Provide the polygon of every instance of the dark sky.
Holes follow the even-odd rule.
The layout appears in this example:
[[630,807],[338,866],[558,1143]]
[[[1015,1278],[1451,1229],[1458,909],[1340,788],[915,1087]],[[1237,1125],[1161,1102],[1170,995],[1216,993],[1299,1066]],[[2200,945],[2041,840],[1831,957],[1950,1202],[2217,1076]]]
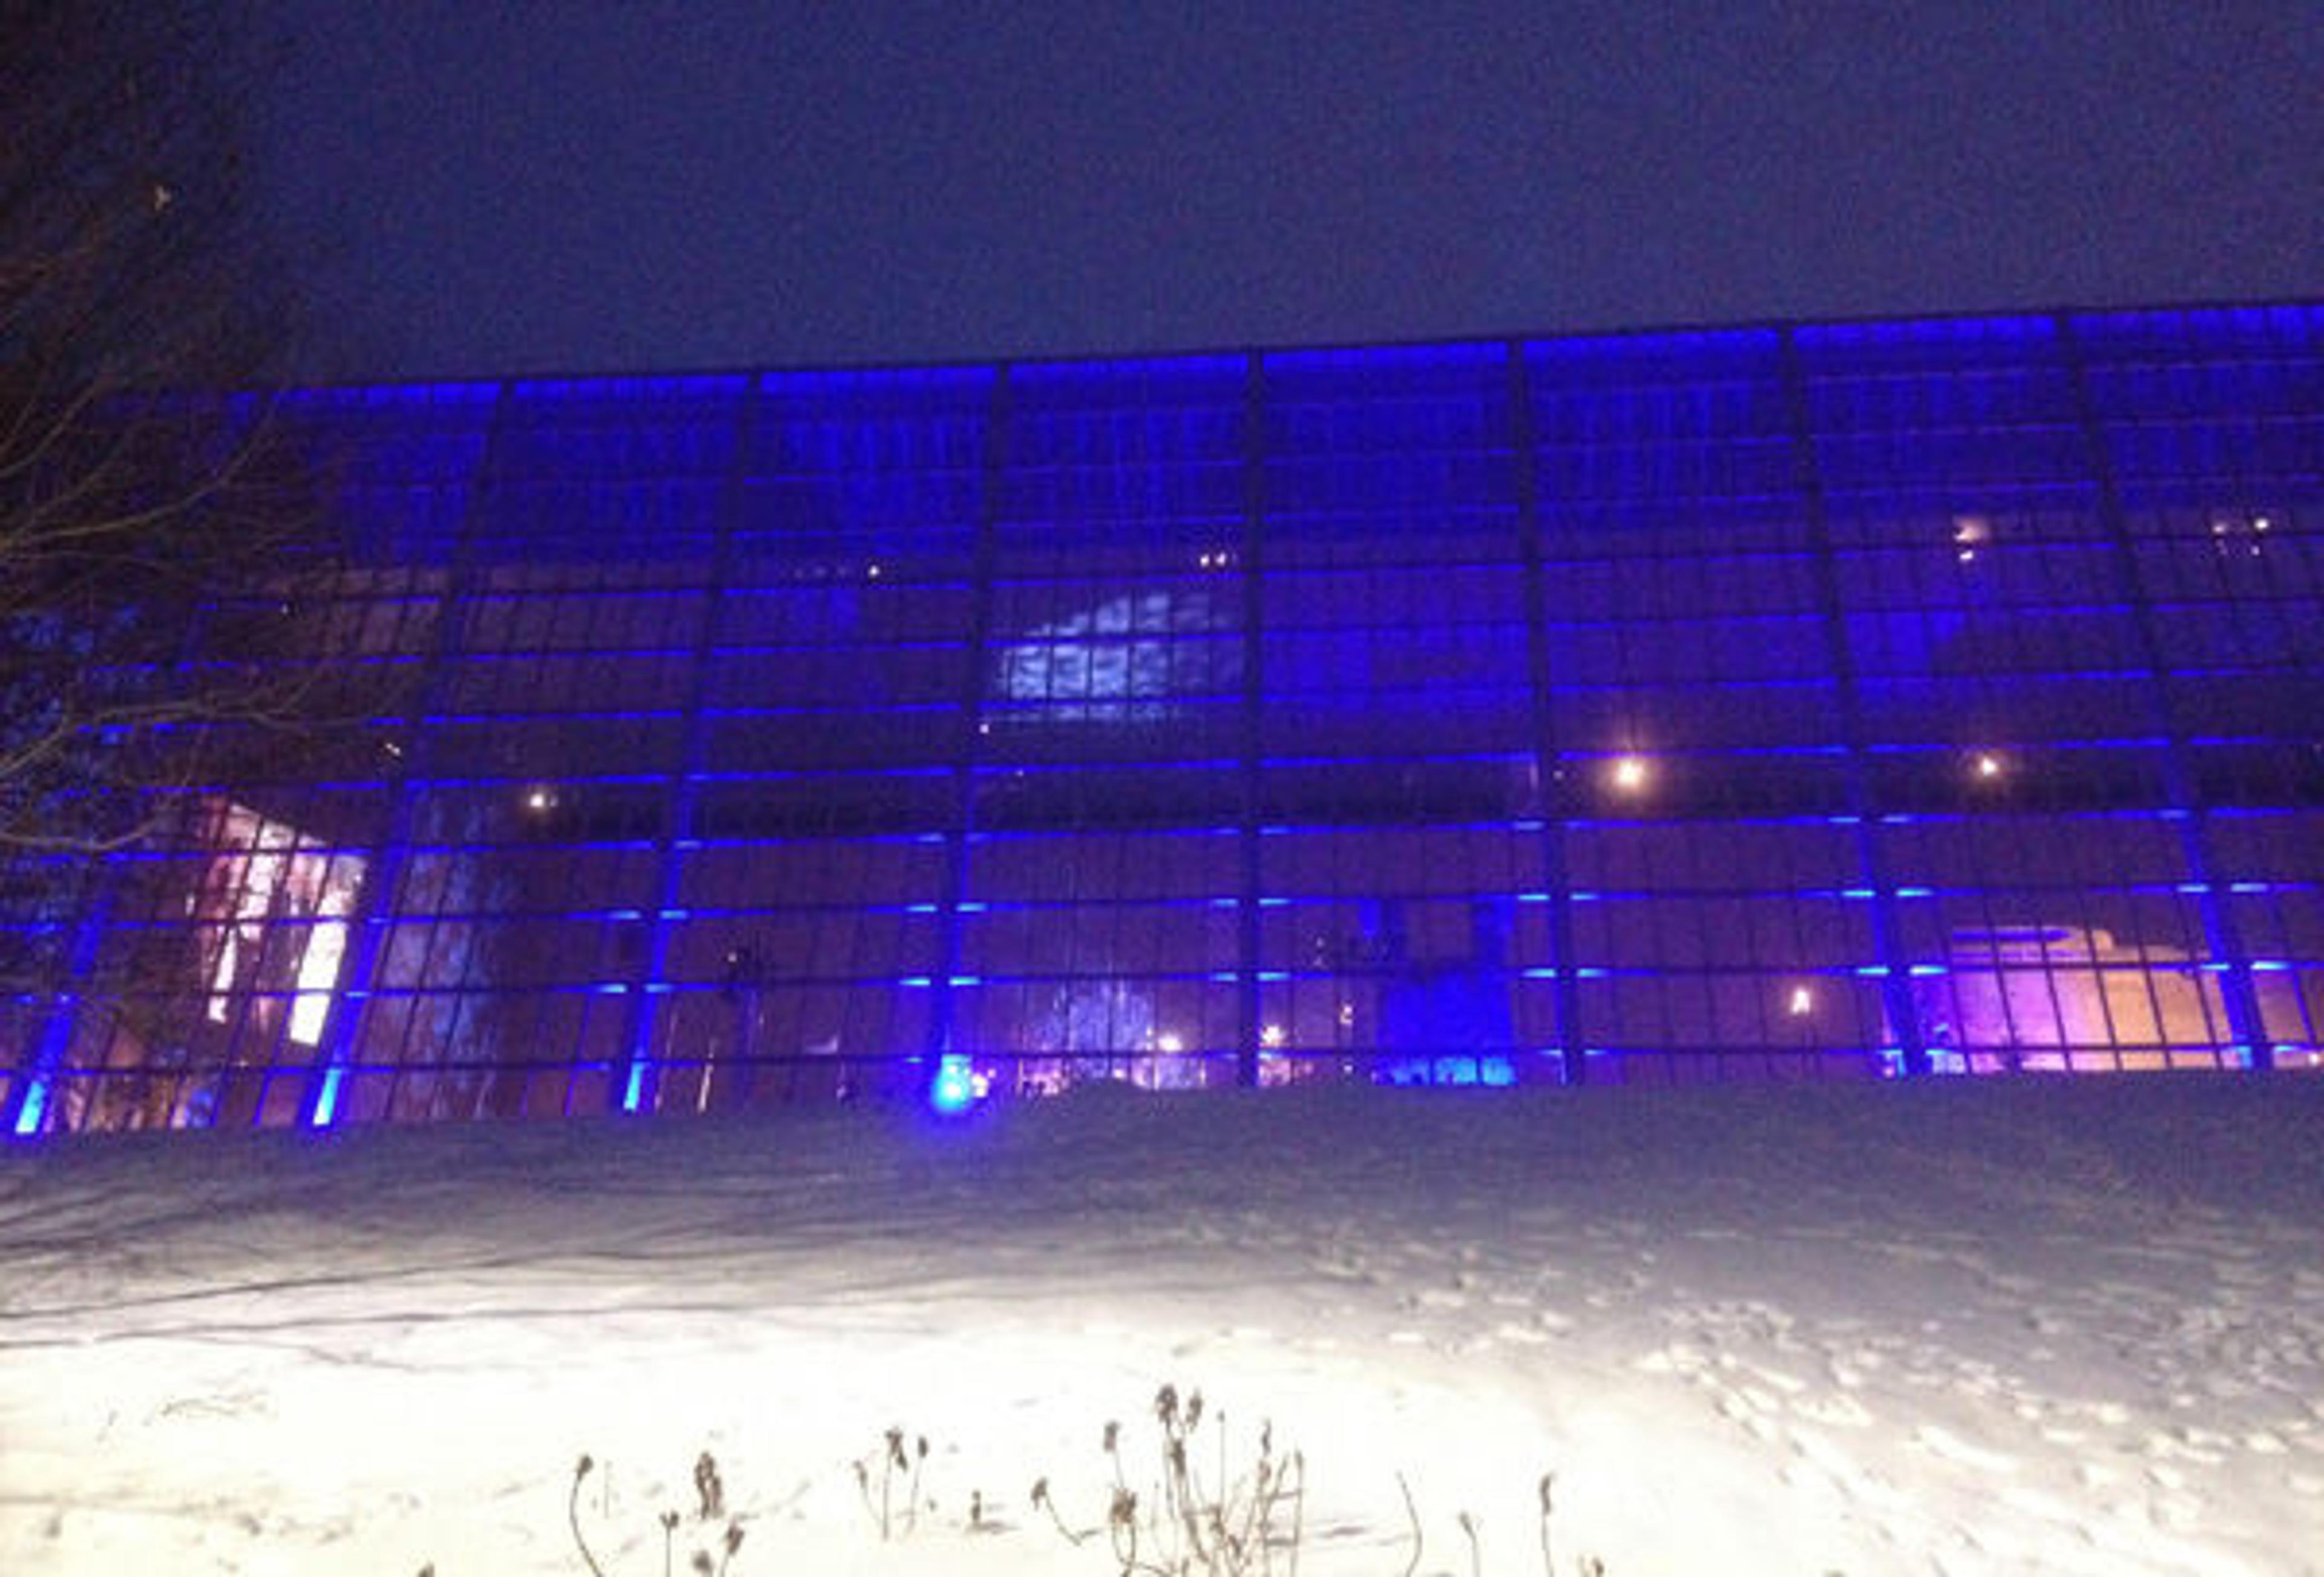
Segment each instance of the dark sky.
[[661,370],[1399,338],[1801,316],[2324,294],[2324,5],[2314,0],[2024,0],[1383,4],[1377,0],[752,4],[715,0],[272,0],[293,42],[263,133],[267,184],[319,332],[306,371],[333,376]]

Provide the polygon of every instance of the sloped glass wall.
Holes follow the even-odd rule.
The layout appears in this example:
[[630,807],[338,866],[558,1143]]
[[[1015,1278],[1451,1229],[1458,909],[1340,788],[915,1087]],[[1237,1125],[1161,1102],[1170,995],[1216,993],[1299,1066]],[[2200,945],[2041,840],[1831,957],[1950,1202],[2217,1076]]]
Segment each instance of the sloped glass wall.
[[229,719],[204,725],[201,780],[149,807],[140,839],[98,856],[20,850],[0,880],[0,930],[20,964],[0,1010],[0,1116],[14,1132],[724,1110],[859,1098],[1034,1098],[1100,1079],[1164,1090],[1323,1080],[1453,1085],[2315,1065],[2324,988],[2324,311],[2292,306],[1924,320],[986,366],[302,392],[281,403],[356,551],[327,580],[254,581],[204,660],[270,664],[351,725],[295,750]]

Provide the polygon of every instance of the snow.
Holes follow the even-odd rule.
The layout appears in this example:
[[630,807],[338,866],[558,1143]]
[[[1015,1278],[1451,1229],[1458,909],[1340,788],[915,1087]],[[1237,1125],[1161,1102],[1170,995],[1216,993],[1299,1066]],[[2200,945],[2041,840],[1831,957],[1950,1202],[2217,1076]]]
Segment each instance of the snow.
[[[594,1457],[575,1514],[607,1577],[663,1571],[662,1510],[678,1509],[677,1570],[725,1526],[696,1521],[693,1464],[712,1452],[744,1535],[733,1573],[1111,1573],[1102,1533],[1077,1549],[1028,1499],[1041,1477],[1068,1522],[1102,1526],[1113,1482],[1101,1435],[1119,1420],[1126,1480],[1148,1512],[1160,1501],[1157,1387],[1206,1397],[1190,1455],[1208,1485],[1249,1475],[1267,1422],[1277,1462],[1302,1453],[1301,1573],[1378,1572],[1469,1572],[1468,1516],[1483,1572],[1541,1572],[1540,1480],[1555,1473],[1550,1534],[1560,1577],[1593,1554],[1614,1577],[1641,1573],[2324,1572],[2324,1080],[2132,1075],[1853,1085],[1430,1093],[1343,1088],[1185,1096],[1089,1092],[944,1122],[909,1110],[835,1109],[745,1120],[125,1136],[12,1148],[0,1168],[0,1572],[582,1572],[566,1518],[578,1456]],[[920,1475],[889,1474],[890,1538],[876,1525],[889,1428]]]

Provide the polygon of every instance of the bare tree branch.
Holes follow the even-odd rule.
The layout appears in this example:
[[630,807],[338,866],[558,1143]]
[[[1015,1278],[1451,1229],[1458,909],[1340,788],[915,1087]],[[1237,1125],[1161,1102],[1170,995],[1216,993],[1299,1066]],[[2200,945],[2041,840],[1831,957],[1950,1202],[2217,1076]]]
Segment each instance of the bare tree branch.
[[259,69],[256,34],[240,0],[155,0],[151,5],[18,0],[0,10],[0,991],[53,991],[74,910],[92,874],[68,858],[115,853],[189,817],[204,785],[250,777],[347,730],[369,710],[343,676],[314,660],[313,610],[346,561],[328,531],[335,461],[264,392],[284,355],[285,310],[248,204],[239,119]]

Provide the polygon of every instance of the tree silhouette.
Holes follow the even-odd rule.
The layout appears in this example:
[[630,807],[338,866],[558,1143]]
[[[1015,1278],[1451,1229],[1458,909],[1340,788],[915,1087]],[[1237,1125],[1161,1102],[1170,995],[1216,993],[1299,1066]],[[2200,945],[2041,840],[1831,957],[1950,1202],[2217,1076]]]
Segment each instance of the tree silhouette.
[[[247,774],[256,758],[315,750],[314,731],[358,709],[286,657],[314,640],[308,596],[341,562],[321,501],[333,464],[310,436],[292,431],[266,390],[286,355],[290,312],[252,211],[242,112],[264,69],[256,34],[235,0],[161,0],[151,5],[22,0],[0,9],[0,1074],[27,1057],[66,982],[90,983],[95,927],[125,874],[108,856],[169,831],[186,838],[217,815],[193,789]],[[148,967],[155,961],[115,957],[112,967]]]

